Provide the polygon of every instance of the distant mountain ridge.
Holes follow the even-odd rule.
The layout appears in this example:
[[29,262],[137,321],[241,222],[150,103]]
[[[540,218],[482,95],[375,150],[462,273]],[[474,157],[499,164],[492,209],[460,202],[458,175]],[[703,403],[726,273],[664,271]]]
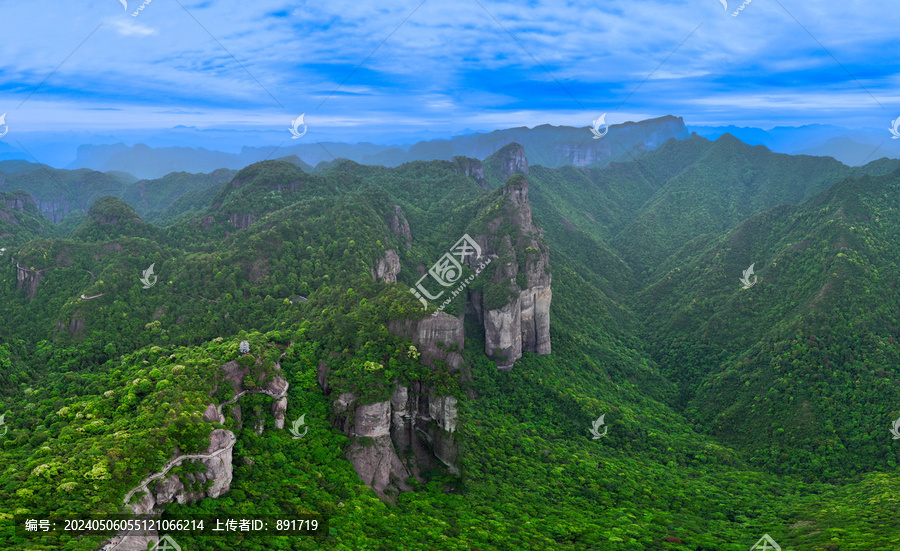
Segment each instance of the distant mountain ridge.
[[796,127],[775,127],[768,130],[751,127],[740,127],[733,125],[716,127],[698,126],[687,126],[688,130],[710,140],[715,140],[727,133],[750,145],[763,145],[775,152],[796,155],[804,154],[818,156],[830,156],[849,166],[860,166],[880,157],[900,158],[900,148],[891,147],[890,139],[886,124],[884,129],[867,128],[863,129],[849,129],[831,125],[813,124]]
[[[170,173],[161,178],[136,180],[131,174],[116,172],[104,173],[88,169],[62,170],[23,161],[0,161],[0,190],[9,192],[23,190],[30,194],[36,206],[45,217],[56,225],[72,213],[87,211],[95,201],[106,195],[122,198],[142,216],[148,216],[148,221],[154,221],[154,213],[166,209],[185,195],[191,197],[194,193],[218,186],[231,180],[236,171],[220,168],[209,173],[191,174],[182,172]],[[194,204],[181,201],[182,210],[190,210]]]
[[609,126],[609,133],[601,140],[594,139],[587,126],[579,128],[564,126],[540,125],[533,128],[521,127],[459,136],[445,140],[422,141],[408,147],[367,143],[348,144],[336,142],[287,144],[283,147],[245,147],[237,154],[209,150],[204,148],[176,147],[153,148],[143,144],[83,145],[79,147],[76,161],[69,165],[69,169],[89,168],[100,171],[124,171],[141,178],[159,178],[171,172],[211,172],[220,168],[239,170],[256,162],[295,155],[311,166],[341,158],[365,164],[393,167],[412,161],[449,160],[456,156],[484,159],[510,143],[519,143],[527,149],[532,163],[550,167],[603,165],[613,160],[629,158],[638,152],[652,150],[671,138],[685,139],[690,136],[681,117],[665,116],[658,118]]

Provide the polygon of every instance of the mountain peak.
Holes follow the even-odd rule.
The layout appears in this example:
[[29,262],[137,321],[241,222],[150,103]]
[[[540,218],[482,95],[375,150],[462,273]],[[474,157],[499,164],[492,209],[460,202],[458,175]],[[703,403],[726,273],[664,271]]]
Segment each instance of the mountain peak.
[[528,161],[525,154],[525,148],[519,143],[513,142],[504,146],[488,157],[484,160],[483,164],[486,170],[486,174],[490,174],[493,179],[497,179],[501,182],[505,182],[512,176],[516,174],[526,174],[529,172]]
[[103,196],[91,206],[85,219],[73,234],[73,238],[94,241],[100,241],[122,237],[141,237],[153,239],[156,233],[154,228],[142,220],[131,206],[120,198],[112,196]]
[[107,195],[100,198],[92,205],[88,212],[89,217],[99,223],[116,225],[120,221],[132,221],[143,222],[135,211],[128,203],[117,197]]

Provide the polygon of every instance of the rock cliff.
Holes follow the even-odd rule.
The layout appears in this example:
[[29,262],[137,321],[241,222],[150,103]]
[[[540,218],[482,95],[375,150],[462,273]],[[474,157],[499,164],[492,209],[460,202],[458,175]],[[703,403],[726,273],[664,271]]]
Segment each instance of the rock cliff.
[[[502,369],[511,368],[525,350],[547,355],[551,352],[549,311],[552,297],[548,247],[543,239],[543,231],[534,224],[528,197],[528,184],[523,175],[529,170],[523,147],[511,143],[492,159],[492,167],[502,174],[511,174],[504,185],[490,195],[491,201],[472,222],[466,242],[454,245],[454,250],[468,251],[460,257],[473,271],[489,262],[480,282],[458,290],[467,298],[465,311],[456,316],[441,311],[419,320],[395,319],[387,321],[388,332],[412,342],[421,354],[420,362],[434,370],[456,374],[463,383],[471,378],[461,352],[464,348],[464,317],[472,312],[485,329],[485,353]],[[460,474],[457,434],[459,411],[457,397],[419,380],[403,384],[396,381],[390,399],[362,404],[357,394],[348,391],[332,397],[333,425],[351,438],[346,453],[360,478],[383,499],[391,500],[396,493],[410,490],[409,478],[422,480],[422,473],[434,467],[442,467],[452,474]],[[400,269],[400,257],[391,248],[371,269],[375,281],[395,282]],[[323,391],[329,393],[328,368],[324,359],[318,366],[318,382]],[[398,212],[389,225],[396,235],[401,225]],[[420,273],[425,274],[425,267],[420,265]]]
[[[176,502],[180,504],[190,503],[206,498],[218,498],[229,491],[233,473],[233,447],[237,439],[233,431],[222,429],[216,429],[211,432],[207,449],[201,453],[184,454],[177,448],[171,460],[158,472],[150,475],[123,497],[125,503],[135,516],[157,516],[161,513],[160,505]],[[224,376],[223,384],[230,386],[235,393],[232,399],[219,405],[212,403],[207,406],[203,416],[203,421],[225,423],[224,408],[232,404],[231,414],[240,428],[244,421],[240,407],[236,405],[240,398],[248,394],[265,394],[273,398],[271,410],[275,420],[275,428],[284,429],[288,384],[282,375],[280,365],[276,362],[271,372],[264,372],[257,377],[260,382],[257,389],[244,389],[244,379],[251,373],[251,369],[234,360],[221,365]],[[148,543],[156,541],[160,536],[154,532],[148,532],[141,535],[118,535],[99,549],[111,549],[133,551],[145,549]],[[206,467],[198,472],[172,473],[173,469],[190,462],[198,463]],[[254,429],[261,435],[263,427],[260,411],[252,421]],[[141,497],[136,501],[131,500],[135,494]]]
[[[485,329],[485,353],[495,361],[501,369],[510,369],[526,350],[545,355],[551,353],[549,311],[552,298],[551,277],[549,270],[549,250],[543,239],[543,230],[534,224],[528,197],[528,183],[522,175],[514,175],[501,190],[497,208],[498,214],[482,221],[484,231],[477,233],[474,239],[479,245],[484,256],[494,259],[483,277],[487,277],[483,291],[469,292],[470,308],[477,314]],[[480,261],[469,255],[465,260],[471,269]],[[513,228],[509,233],[497,233],[501,226]]]
[[[273,399],[270,410],[275,420],[275,429],[283,429],[285,422],[285,414],[288,404],[286,394],[289,385],[281,373],[281,367],[279,362],[275,362],[272,373],[262,373],[260,377],[260,384],[258,388],[248,389],[244,387],[244,380],[251,372],[250,368],[241,366],[237,361],[233,360],[222,365],[221,369],[225,372],[225,382],[230,384],[234,393],[232,400],[218,406],[209,405],[205,417],[217,416],[219,422],[224,423],[225,419],[223,412],[224,406],[232,406],[231,413],[239,427],[245,419],[240,406],[235,406],[241,397],[247,394],[266,394]],[[261,435],[264,430],[263,417],[260,412],[252,418],[254,431]],[[210,407],[214,408],[215,414],[211,412]]]
[[[216,429],[210,435],[210,443],[206,451],[201,454],[183,456],[180,452],[176,453],[176,458],[169,462],[166,468],[190,461],[196,461],[206,466],[205,472],[164,475],[157,480],[152,480],[145,486],[146,492],[140,500],[129,504],[133,514],[139,516],[151,514],[158,505],[175,502],[182,504],[194,502],[207,497],[218,498],[229,490],[232,479],[232,448],[236,437],[230,430]],[[206,489],[201,489],[208,481],[211,485]]]
[[28,293],[29,299],[33,299],[39,286],[42,275],[48,268],[37,270],[30,269],[17,264],[17,289],[21,290],[23,289]]
[[392,232],[397,235],[404,238],[406,248],[411,249],[411,244],[412,236],[410,226],[400,206],[395,204],[394,209],[394,213],[390,221],[389,225]]
[[476,159],[461,156],[457,156],[452,159],[454,173],[463,174],[474,179],[482,188],[486,189],[490,188],[485,178],[484,169],[482,162]]
[[[2,198],[8,209],[16,210],[21,213],[25,213],[28,206],[32,206],[35,210],[38,208],[32,195],[19,191],[6,194],[3,194]],[[16,223],[15,220],[11,218],[4,218],[11,223]],[[1,211],[0,210],[0,215],[6,214]]]
[[[452,474],[459,474],[458,449],[455,435],[458,413],[456,397],[440,393],[421,382],[412,382],[409,387],[396,383],[389,400],[360,405],[357,396],[349,392],[341,394],[333,401],[334,424],[352,439],[346,454],[361,479],[383,499],[391,499],[396,492],[412,490],[407,480],[411,477],[421,480],[421,472],[441,465]],[[410,338],[420,352],[422,363],[435,369],[444,369],[444,363],[452,371],[462,370],[465,377],[465,365],[459,352],[449,348],[462,349],[463,331],[462,318],[442,314],[417,321],[395,319],[388,323],[390,332]],[[327,392],[327,372],[320,364],[319,383]]]
[[528,174],[529,170],[528,161],[526,157],[524,147],[518,143],[510,143],[499,149],[492,155],[484,160],[484,165],[486,170],[492,178],[495,178],[494,182],[497,183],[496,178],[499,178],[499,182],[504,182],[513,175],[518,174]]
[[374,280],[382,282],[393,283],[397,283],[397,274],[401,271],[400,258],[396,251],[392,249],[387,249],[385,253],[384,257],[376,259],[375,264],[371,270],[372,275]]
[[382,498],[390,499],[391,494],[412,489],[406,480],[412,477],[421,481],[421,472],[441,465],[454,475],[459,475],[459,454],[455,434],[458,415],[457,400],[454,396],[437,395],[423,383],[416,382],[407,387],[397,383],[389,400],[367,404],[358,404],[356,395],[349,393],[341,394],[333,403],[336,425],[352,439],[346,454],[361,480],[368,485]]
[[[443,312],[436,316],[430,316],[417,321],[407,320],[390,320],[387,327],[391,333],[409,338],[422,354],[421,362],[432,368],[436,368],[435,361],[442,361],[447,363],[453,372],[459,369],[465,364],[461,355],[457,350],[464,349],[464,339],[463,318],[451,316]],[[443,342],[443,347],[437,344]]]

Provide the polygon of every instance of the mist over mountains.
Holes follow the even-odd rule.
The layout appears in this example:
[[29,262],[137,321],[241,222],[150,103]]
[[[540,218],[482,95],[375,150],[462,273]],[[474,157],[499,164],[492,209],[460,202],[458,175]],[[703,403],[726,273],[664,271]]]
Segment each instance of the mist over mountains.
[[[586,128],[545,125],[498,130],[487,133],[467,133],[444,139],[434,139],[412,143],[348,143],[330,140],[318,142],[311,133],[305,143],[294,144],[285,131],[209,130],[181,127],[140,137],[136,132],[130,147],[113,136],[96,136],[75,133],[71,138],[82,140],[77,148],[61,143],[55,135],[33,133],[27,147],[40,161],[59,168],[75,169],[86,168],[102,172],[117,171],[131,174],[138,178],[159,178],[171,172],[211,172],[220,168],[237,170],[255,162],[295,155],[311,166],[343,158],[364,164],[393,166],[417,160],[450,160],[454,155],[483,159],[509,143],[516,142],[537,153],[532,163],[550,167],[571,164],[575,166],[602,165],[615,159],[630,158],[639,152],[654,149],[668,138],[684,139],[694,132],[713,141],[726,132],[751,145],[763,145],[775,152],[833,157],[852,167],[882,157],[897,158],[900,154],[885,143],[890,137],[885,130],[869,129],[854,130],[828,125],[810,125],[799,127],[776,127],[769,130],[731,126],[724,127],[686,126],[680,117],[667,116],[654,119],[611,125],[609,138],[596,142]],[[0,159],[36,160],[13,145],[0,142]]]

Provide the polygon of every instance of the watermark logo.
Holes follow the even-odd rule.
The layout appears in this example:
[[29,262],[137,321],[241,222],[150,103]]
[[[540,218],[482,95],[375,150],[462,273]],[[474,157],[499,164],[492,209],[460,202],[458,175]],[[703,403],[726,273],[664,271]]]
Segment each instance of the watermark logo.
[[151,551],[181,551],[181,547],[168,535],[164,535],[151,549]]
[[600,126],[605,125],[605,120],[606,112],[597,119],[592,121],[592,126],[590,130],[594,136],[593,135],[593,139],[600,139],[604,137],[607,133],[609,128],[608,125],[605,127],[603,132],[601,134],[599,131]]
[[127,11],[127,1],[125,0],[119,0],[119,1],[123,6],[124,11]]
[[899,117],[891,122],[892,126],[889,130],[892,135],[892,139],[900,139],[900,131],[897,130],[900,128],[900,117]]
[[[743,276],[740,280],[743,285],[743,289],[748,289],[757,283],[757,276],[754,275],[754,271],[753,269],[755,264],[751,264],[749,268],[743,271]],[[751,275],[754,277],[752,283],[748,280]]]
[[727,1],[725,0],[718,0],[723,6],[723,11],[726,12],[727,12]]
[[133,17],[137,17],[137,16],[140,12],[144,10],[147,5],[153,1],[151,0],[145,0],[132,14]]
[[248,341],[242,341],[239,346],[239,352],[242,354],[248,354],[250,351],[250,346]]
[[[158,278],[154,274],[154,269],[155,263],[152,263],[147,270],[142,272],[143,276],[139,279],[144,285],[143,289],[148,289],[156,283]],[[152,276],[153,278],[152,284],[148,279]]]
[[[296,119],[291,121],[292,127],[290,131],[292,135],[292,139],[298,139],[302,137],[306,134],[307,130],[307,126],[304,122],[305,112]],[[298,132],[298,127],[302,125],[303,127],[302,132]]]
[[[607,434],[608,430],[608,426],[605,426],[605,413],[592,423],[592,428],[589,429],[589,432],[593,435],[591,440],[597,440],[603,437]],[[601,435],[599,432],[599,427],[604,427],[604,431]]]
[[0,433],[0,437],[2,437],[6,435],[8,431],[8,426],[5,425],[5,413],[1,415],[0,416],[0,427],[2,427],[2,433]]
[[752,547],[751,547],[750,551],[769,551],[767,550],[781,551],[781,547],[767,534],[763,534],[765,535]]
[[[416,296],[426,310],[428,306],[426,299],[435,300],[444,295],[445,289],[433,296],[424,286],[422,281],[430,276],[440,285],[444,287],[453,287],[461,277],[463,264],[468,256],[475,256],[476,261],[482,258],[482,251],[478,243],[467,234],[456,242],[449,252],[444,254],[416,283],[416,288],[410,288],[410,292]],[[444,310],[451,300],[455,297],[490,263],[492,259],[487,259],[479,265],[474,274],[459,284],[459,285],[431,316],[436,316],[439,312]]]
[[[893,435],[893,439],[897,440],[900,439],[900,417],[892,423],[892,429],[889,429]],[[0,422],[2,422],[2,416],[0,416]]]
[[[308,428],[305,424],[305,414],[302,414],[294,423],[293,421],[292,427],[289,431],[293,437],[292,439],[299,439],[305,436],[308,432]],[[304,426],[304,430],[303,434],[300,434],[299,429],[302,426]]]
[[5,121],[6,113],[3,113],[0,117],[0,126],[2,126],[2,132],[0,132],[0,139],[8,133],[9,128]]
[[737,17],[737,15],[753,0],[745,0],[732,14],[732,16]]

